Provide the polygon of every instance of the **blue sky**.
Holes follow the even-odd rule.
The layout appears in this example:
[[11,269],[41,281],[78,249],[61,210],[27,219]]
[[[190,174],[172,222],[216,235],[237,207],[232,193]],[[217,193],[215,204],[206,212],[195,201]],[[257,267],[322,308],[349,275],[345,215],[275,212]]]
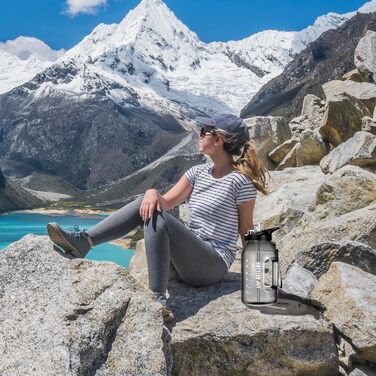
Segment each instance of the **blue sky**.
[[[287,30],[300,30],[313,23],[318,16],[331,12],[344,13],[355,10],[368,1],[364,0],[254,0],[164,0],[175,15],[200,37],[203,42],[236,40],[244,38],[259,31],[268,29]],[[21,35],[35,37],[42,40],[54,49],[69,49],[75,45],[99,23],[117,23],[124,18],[128,11],[136,6],[141,0],[1,0],[0,5],[0,41],[3,42]],[[72,14],[80,8],[73,8],[73,5],[81,6],[85,4],[100,4],[94,7]],[[70,9],[68,3],[72,4]]]

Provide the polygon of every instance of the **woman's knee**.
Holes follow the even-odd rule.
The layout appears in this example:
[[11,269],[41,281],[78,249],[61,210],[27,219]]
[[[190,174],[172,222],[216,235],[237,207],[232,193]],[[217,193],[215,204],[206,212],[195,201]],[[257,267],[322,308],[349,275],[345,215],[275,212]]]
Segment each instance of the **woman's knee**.
[[149,229],[153,229],[154,231],[159,230],[167,230],[167,223],[164,217],[163,212],[160,212],[156,210],[152,215],[152,216],[147,219],[144,223],[144,228],[145,230]]

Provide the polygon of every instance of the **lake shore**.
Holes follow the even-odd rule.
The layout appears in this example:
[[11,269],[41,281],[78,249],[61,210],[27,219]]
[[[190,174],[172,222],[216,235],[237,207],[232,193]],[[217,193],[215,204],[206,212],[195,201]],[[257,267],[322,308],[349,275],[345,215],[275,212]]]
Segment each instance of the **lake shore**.
[[28,209],[12,211],[11,213],[30,213],[34,214],[55,215],[65,215],[70,214],[80,216],[87,214],[88,215],[109,215],[117,210],[104,210],[82,209],[62,209],[40,208],[36,208],[34,209]]

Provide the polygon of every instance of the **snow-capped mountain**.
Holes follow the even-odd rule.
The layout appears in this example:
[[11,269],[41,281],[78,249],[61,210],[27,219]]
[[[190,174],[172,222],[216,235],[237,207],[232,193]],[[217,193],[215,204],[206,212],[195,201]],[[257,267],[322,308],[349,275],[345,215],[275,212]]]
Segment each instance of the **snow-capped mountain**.
[[[223,111],[238,113],[263,84],[279,73],[298,51],[326,29],[339,25],[352,15],[323,17],[310,27],[300,32],[265,31],[239,42],[215,43],[205,44],[176,17],[161,0],[143,0],[118,24],[98,25],[93,32],[49,66],[35,75],[31,80],[0,95],[0,156],[61,176],[74,186],[84,189],[107,184],[137,171],[167,154],[186,137],[197,135],[197,127],[189,122],[195,115]],[[197,138],[191,137],[189,146],[197,146]],[[368,12],[376,6],[375,0],[368,4]],[[193,128],[196,132],[188,132]]]
[[[222,111],[238,113],[260,88],[265,83],[282,72],[287,63],[298,53],[325,31],[339,26],[357,12],[352,12],[341,15],[332,13],[319,17],[314,24],[301,31],[293,32],[266,30],[239,41],[204,43],[178,19],[162,0],[142,0],[136,8],[130,11],[119,24],[100,24],[91,33],[59,59],[56,63],[73,62],[81,73],[68,83],[53,85],[53,89],[82,96],[88,86],[98,86],[88,83],[88,77],[113,82],[119,89],[107,92],[111,98],[123,105],[128,102],[130,92],[137,94],[142,105],[162,109],[175,114],[182,114],[182,107],[208,113]],[[374,0],[359,8],[358,12],[369,12],[376,11],[376,0]],[[12,74],[7,76],[14,77],[20,76]],[[9,82],[4,81],[3,87]],[[16,86],[17,82],[11,82]]]
[[32,37],[28,37],[20,36],[13,40],[10,40],[4,43],[0,42],[0,94],[5,92],[32,79],[35,75],[46,68],[51,65],[60,57],[65,53],[64,49],[56,51],[52,49],[40,40]]
[[[144,105],[164,108],[170,111],[179,113],[179,104],[183,103],[193,108],[207,113],[221,111],[237,113],[259,89],[262,85],[280,73],[292,58],[326,30],[338,27],[356,13],[352,12],[342,15],[332,13],[318,18],[314,24],[301,31],[289,32],[267,30],[240,41],[204,43],[178,19],[162,0],[142,0],[138,6],[133,10],[118,24],[107,25],[101,24],[94,29],[92,33],[67,53],[64,58],[71,58],[84,64],[89,70],[113,79],[121,85],[132,87],[139,95]],[[376,0],[368,3],[367,12],[376,10]]]

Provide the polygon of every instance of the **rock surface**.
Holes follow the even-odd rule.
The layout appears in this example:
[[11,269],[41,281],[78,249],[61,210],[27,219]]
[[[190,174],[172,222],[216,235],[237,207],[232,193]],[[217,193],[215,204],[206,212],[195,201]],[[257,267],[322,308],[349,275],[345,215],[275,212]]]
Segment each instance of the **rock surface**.
[[171,359],[169,355],[169,337],[164,328],[160,310],[161,305],[153,300],[152,294],[144,289],[127,271],[111,262],[99,262],[73,258],[54,249],[53,243],[45,236],[27,235],[0,252],[0,354],[1,352],[0,372],[2,376],[26,375],[30,376],[53,375],[101,375],[105,376],[126,375],[165,375],[171,367]]
[[250,118],[244,120],[249,129],[249,133],[254,147],[260,157],[265,165],[266,168],[274,171],[275,165],[269,157],[268,159],[268,153],[287,140],[291,138],[291,131],[286,120],[282,117],[263,117],[262,116]]
[[359,357],[376,363],[376,276],[365,272],[355,267],[341,262],[337,261],[332,263],[330,268],[326,274],[321,278],[311,293],[311,298],[318,300],[325,306],[324,315],[345,335],[350,338],[353,346],[354,346]]
[[[241,301],[240,261],[238,257],[232,265],[229,272],[222,281],[207,287],[192,287],[182,281],[172,278],[171,268],[168,288],[169,296],[168,304],[174,313],[177,322],[172,328],[171,348],[173,359],[172,375],[251,375],[335,375],[338,367],[336,349],[330,324],[321,320],[319,312],[307,305],[297,296],[279,291],[278,305],[259,308],[248,308]],[[144,245],[144,241],[140,240],[137,245],[136,254],[137,263],[132,261],[129,271],[146,286],[148,281]]]
[[372,30],[367,30],[364,36],[359,42],[355,50],[354,55],[354,61],[355,65],[360,72],[370,81],[376,82],[376,55],[373,53],[376,49],[376,32]]
[[320,160],[320,167],[324,173],[332,173],[336,170],[348,164],[355,165],[375,171],[376,169],[376,136],[368,132],[362,131],[358,131],[349,139],[345,142],[342,143],[335,148],[327,155]]

